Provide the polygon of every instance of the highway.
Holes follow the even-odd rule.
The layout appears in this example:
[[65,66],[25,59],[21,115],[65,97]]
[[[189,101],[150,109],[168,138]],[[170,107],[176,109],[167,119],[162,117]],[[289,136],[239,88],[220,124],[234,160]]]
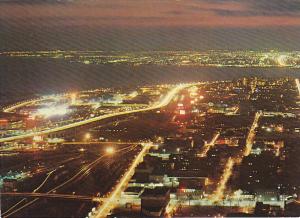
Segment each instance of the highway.
[[3,112],[8,112],[6,113],[12,112],[17,109],[21,107],[23,107],[27,105],[30,105],[40,101],[52,99],[56,99],[63,96],[67,96],[69,94],[61,94],[63,95],[55,96],[45,96],[37,98],[30,99],[19,102],[14,103],[16,104],[10,105],[8,106],[3,108]]
[[120,181],[113,190],[107,198],[105,199],[103,204],[97,209],[95,213],[95,217],[99,218],[106,217],[110,212],[110,210],[114,208],[118,199],[121,195],[121,192],[125,189],[131,178],[134,175],[135,169],[142,160],[145,155],[153,145],[153,143],[145,143],[144,145],[143,143],[143,148],[140,152],[136,157],[129,168],[124,175],[120,180]]
[[169,104],[173,98],[178,92],[187,87],[196,84],[186,84],[182,85],[178,85],[174,87],[176,88],[171,89],[163,99],[159,102],[147,108],[138,109],[129,111],[118,112],[110,114],[103,115],[85,120],[76,122],[71,124],[64,125],[59,127],[56,127],[51,129],[38,131],[30,133],[22,134],[21,135],[2,138],[0,138],[0,143],[5,142],[23,139],[35,136],[36,135],[46,135],[52,133],[69,129],[87,124],[105,119],[123,115],[154,110],[165,106]]

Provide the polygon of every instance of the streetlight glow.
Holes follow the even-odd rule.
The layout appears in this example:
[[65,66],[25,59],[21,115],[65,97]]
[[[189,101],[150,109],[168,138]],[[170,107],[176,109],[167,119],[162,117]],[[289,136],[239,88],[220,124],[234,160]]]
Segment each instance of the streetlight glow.
[[115,149],[112,147],[107,147],[105,151],[107,152],[105,153],[112,154],[115,152]]
[[91,138],[91,134],[90,133],[86,133],[84,137],[86,140],[92,139]]

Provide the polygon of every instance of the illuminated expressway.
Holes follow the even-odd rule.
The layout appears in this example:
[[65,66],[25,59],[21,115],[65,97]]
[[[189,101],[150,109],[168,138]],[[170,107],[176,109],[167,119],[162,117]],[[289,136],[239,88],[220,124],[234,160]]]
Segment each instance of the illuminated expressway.
[[4,108],[3,111],[6,112],[11,112],[19,108],[29,105],[36,103],[40,101],[51,99],[53,99],[56,97],[50,96],[49,97],[45,97],[33,99],[28,100],[20,102],[10,106]]
[[189,86],[194,85],[192,84],[182,84],[176,86],[168,92],[168,94],[158,103],[151,106],[147,108],[138,109],[129,111],[125,111],[108,114],[99,116],[69,124],[58,127],[55,127],[50,129],[38,131],[30,133],[23,134],[15,136],[8,137],[2,138],[0,139],[0,143],[2,142],[6,142],[16,140],[18,140],[31,137],[38,135],[44,135],[52,133],[69,129],[87,124],[105,119],[110,118],[117,116],[136,113],[141,112],[153,110],[163,107],[169,104],[169,103],[178,92],[183,89]]

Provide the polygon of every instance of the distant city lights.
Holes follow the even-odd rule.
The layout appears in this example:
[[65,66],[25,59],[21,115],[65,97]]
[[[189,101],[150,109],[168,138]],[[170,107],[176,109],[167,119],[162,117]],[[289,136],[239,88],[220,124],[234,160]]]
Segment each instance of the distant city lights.
[[138,96],[138,92],[137,91],[133,91],[129,96],[129,97],[134,98],[137,96]]
[[71,96],[71,104],[73,105],[77,104],[76,103],[77,96],[76,93],[72,93]]
[[286,62],[288,58],[288,56],[286,55],[280,55],[277,59],[277,61],[280,67],[281,66],[286,66]]
[[38,135],[36,135],[33,137],[33,141],[37,142],[41,142],[43,140],[42,136]]
[[186,111],[184,110],[179,110],[179,114],[181,115],[185,115],[186,113]]

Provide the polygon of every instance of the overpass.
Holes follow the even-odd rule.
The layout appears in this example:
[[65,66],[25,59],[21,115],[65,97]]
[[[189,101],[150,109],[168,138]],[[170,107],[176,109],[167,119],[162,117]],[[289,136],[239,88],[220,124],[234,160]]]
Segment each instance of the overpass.
[[52,133],[66,130],[81,126],[92,123],[98,121],[114,117],[142,112],[150,111],[153,110],[158,109],[165,106],[169,104],[176,94],[182,90],[183,89],[193,85],[196,85],[198,83],[195,83],[191,84],[183,84],[175,86],[174,88],[170,90],[164,98],[159,102],[158,103],[148,107],[148,108],[137,109],[129,111],[117,112],[111,114],[107,114],[77,122],[49,129],[32,132],[10,137],[0,138],[0,143],[29,138],[38,135],[46,135]]

